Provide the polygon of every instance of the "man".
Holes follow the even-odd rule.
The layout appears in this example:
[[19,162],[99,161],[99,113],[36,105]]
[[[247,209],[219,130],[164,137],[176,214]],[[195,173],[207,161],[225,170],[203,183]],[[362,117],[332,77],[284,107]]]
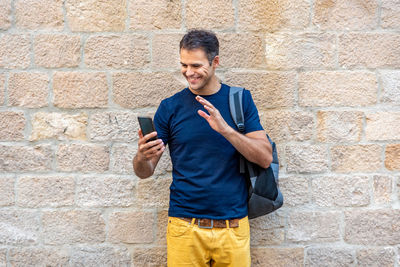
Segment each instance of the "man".
[[[181,39],[180,49],[181,72],[188,82],[189,86],[180,92],[162,101],[156,113],[154,120],[156,131],[145,136],[139,131],[138,151],[133,161],[135,173],[141,178],[146,178],[152,175],[161,156],[168,143],[173,167],[173,181],[170,188],[169,220],[167,230],[167,250],[168,266],[250,266],[250,237],[247,213],[247,190],[245,178],[239,171],[239,158],[240,154],[250,161],[267,168],[272,161],[272,148],[259,121],[258,113],[249,91],[245,90],[243,94],[243,101],[245,121],[245,134],[239,133],[230,114],[228,98],[230,86],[218,82],[215,71],[219,64],[219,42],[214,33],[202,30],[191,30]],[[146,142],[156,135],[159,140]]]

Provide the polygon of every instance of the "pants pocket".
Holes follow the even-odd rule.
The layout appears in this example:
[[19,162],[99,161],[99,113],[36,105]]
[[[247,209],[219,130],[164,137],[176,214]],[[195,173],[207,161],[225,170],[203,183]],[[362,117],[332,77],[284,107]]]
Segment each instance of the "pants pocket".
[[231,232],[234,233],[235,236],[241,238],[248,238],[250,235],[250,231],[249,222],[247,216],[239,221],[239,227],[234,228],[230,228]]
[[181,237],[188,233],[191,228],[191,227],[190,223],[185,221],[178,218],[173,217],[169,217],[168,222],[167,231],[167,235],[171,237]]

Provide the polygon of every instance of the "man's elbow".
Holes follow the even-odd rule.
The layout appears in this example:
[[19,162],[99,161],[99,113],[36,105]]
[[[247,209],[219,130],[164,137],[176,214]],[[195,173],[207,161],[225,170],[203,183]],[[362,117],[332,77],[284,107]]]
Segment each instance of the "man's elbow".
[[272,154],[268,153],[268,154],[264,156],[262,161],[260,165],[259,163],[260,167],[264,168],[268,168],[272,162],[273,160]]
[[150,170],[142,167],[144,166],[136,165],[134,161],[133,168],[135,175],[141,179],[145,179],[148,178],[153,175],[154,171],[154,169]]

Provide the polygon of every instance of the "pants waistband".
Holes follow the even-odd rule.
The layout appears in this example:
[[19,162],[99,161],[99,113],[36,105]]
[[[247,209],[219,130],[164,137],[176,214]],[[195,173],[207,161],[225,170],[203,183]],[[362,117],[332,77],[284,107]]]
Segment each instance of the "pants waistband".
[[194,224],[198,225],[201,228],[206,228],[210,229],[215,228],[227,228],[227,227],[231,228],[235,228],[239,227],[239,223],[240,219],[236,218],[236,219],[227,220],[223,220],[219,219],[219,220],[200,218],[202,219],[195,218],[190,218],[180,217],[178,218],[191,223],[194,219]]

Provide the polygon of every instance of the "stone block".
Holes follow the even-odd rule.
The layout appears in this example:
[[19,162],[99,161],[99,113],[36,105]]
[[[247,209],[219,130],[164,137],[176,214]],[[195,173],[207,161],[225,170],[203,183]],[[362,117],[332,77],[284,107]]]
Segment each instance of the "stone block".
[[17,180],[16,190],[18,195],[17,205],[21,207],[37,208],[40,207],[57,207],[70,206],[74,204],[75,188],[75,183],[73,177],[63,177],[59,176],[51,177],[25,176]]
[[48,105],[49,86],[49,78],[47,74],[43,73],[38,73],[21,72],[10,74],[8,85],[9,105],[14,106],[18,106],[30,108],[37,108],[44,107]]
[[377,100],[377,92],[378,88],[376,75],[371,72],[351,72],[323,71],[313,71],[311,72],[303,72],[299,74],[299,105],[309,107],[321,107],[344,106],[348,107],[367,106],[376,104]]
[[9,257],[10,265],[15,267],[36,266],[69,266],[69,254],[68,250],[64,249],[53,248],[45,247],[29,247],[25,248],[19,247],[17,248],[11,248],[9,251]]
[[0,29],[3,30],[7,30],[11,25],[11,7],[11,0],[5,0],[0,2]]
[[314,4],[314,10],[313,23],[318,29],[327,30],[367,30],[376,29],[378,25],[377,20],[379,4],[378,0],[366,0],[361,2],[357,1],[335,0],[317,0]]
[[284,219],[283,215],[278,212],[274,212],[267,215],[263,216],[250,220],[250,224],[251,244],[252,247],[257,246],[280,245],[284,242]]
[[168,68],[174,70],[180,69],[180,56],[179,43],[183,36],[182,34],[157,34],[153,37],[152,44],[152,63],[151,65],[153,69],[164,69]]
[[135,184],[133,180],[129,178],[109,177],[85,177],[78,179],[77,184],[76,199],[77,205],[87,207],[126,207],[131,206],[134,202],[134,198]]
[[185,6],[186,8],[185,12],[186,18],[186,27],[189,29],[194,28],[198,28],[218,30],[223,30],[234,29],[235,23],[235,11],[234,2],[230,0],[222,0],[218,1],[206,0],[188,0]]
[[278,267],[298,266],[302,266],[304,261],[304,248],[252,248],[251,250],[252,266],[257,267],[273,266]]
[[37,66],[48,68],[69,68],[76,67],[79,65],[81,58],[81,41],[79,36],[60,35],[48,34],[42,34],[35,36],[34,44],[34,61]]
[[388,267],[395,266],[395,259],[396,257],[393,248],[365,248],[367,249],[363,249],[357,250],[356,254],[358,266],[367,267]]
[[374,175],[373,180],[373,190],[374,202],[377,204],[390,204],[392,200],[392,190],[394,178],[390,176],[382,175]]
[[0,105],[1,107],[4,103],[5,97],[4,93],[5,91],[5,84],[6,76],[2,74],[0,74]]
[[63,171],[94,172],[106,172],[109,168],[109,149],[107,146],[94,144],[63,144],[58,146],[58,150],[56,153],[56,157],[58,164],[58,170]]
[[363,122],[364,113],[355,111],[317,111],[317,136],[319,142],[329,143],[348,142],[359,142],[361,138]]
[[378,112],[374,113],[366,113],[366,123],[365,134],[367,140],[379,141],[394,140],[400,140],[400,112]]
[[287,241],[297,243],[326,243],[338,241],[340,240],[340,222],[341,212],[320,212],[302,211],[300,212],[292,212],[289,214],[288,221],[287,235],[286,236]]
[[225,76],[225,82],[231,86],[240,86],[250,90],[255,103],[258,109],[263,109],[283,107],[291,107],[295,105],[295,97],[297,78],[294,72],[260,72],[255,73],[249,72],[228,72]]
[[317,267],[322,266],[330,267],[345,266],[353,266],[355,262],[354,256],[352,251],[346,249],[326,247],[321,248],[317,247],[313,247],[308,249],[307,249],[305,257],[306,257],[304,266],[309,267],[313,266]]
[[345,230],[344,239],[346,243],[356,245],[379,246],[387,246],[398,245],[398,240],[400,240],[400,222],[398,219],[400,215],[400,210],[396,209],[383,210],[379,209],[377,210],[369,210],[364,211],[360,210],[354,210],[345,212]]
[[30,48],[31,44],[30,37],[26,35],[12,34],[3,34],[0,38],[0,68],[11,69],[26,69],[31,63],[30,52]]
[[379,75],[380,77],[382,88],[381,97],[380,101],[386,103],[391,104],[400,105],[400,71],[398,70],[393,70],[389,71],[380,71]]
[[0,249],[0,266],[2,267],[6,267],[7,265],[7,249],[3,248],[5,249]]
[[369,177],[363,176],[334,176],[330,177],[326,177],[314,178],[312,181],[312,194],[314,202],[319,206],[326,207],[349,207],[366,206],[370,204],[370,186]]
[[305,69],[319,68],[330,69],[334,68],[336,63],[336,57],[335,53],[336,45],[336,38],[334,34],[326,33],[272,33],[266,35],[265,39],[266,45],[265,54],[268,68],[276,70]]
[[82,210],[60,210],[56,211],[44,211],[42,217],[43,240],[46,245],[62,245],[80,243],[101,243],[105,241],[105,230],[106,226],[102,214],[96,211]]
[[389,29],[399,29],[400,27],[400,7],[398,1],[399,0],[384,0],[382,1],[381,12],[381,24],[382,28]]
[[[113,76],[113,102],[125,108],[131,108],[154,107],[158,106],[162,99],[166,98],[183,89],[186,85],[186,80],[184,84],[180,80],[181,74],[155,72],[156,73],[115,73]],[[146,87],[146,91],[142,89]]]
[[161,178],[155,179],[151,178],[149,179],[139,179],[137,186],[137,198],[138,204],[144,207],[152,207],[167,208],[169,203],[170,189],[169,191],[170,184],[171,186],[172,179],[168,178]]
[[39,112],[34,114],[31,122],[32,124],[32,132],[30,137],[30,141],[34,141],[46,139],[69,140],[86,140],[86,130],[88,115],[84,113],[76,114],[75,115],[59,113],[49,113]]
[[326,148],[324,146],[316,145],[287,145],[285,151],[285,157],[287,161],[287,171],[290,173],[294,172],[299,173],[314,173],[323,172],[328,170],[328,156]]
[[2,209],[0,212],[0,245],[23,246],[30,246],[39,244],[40,234],[40,224],[39,213],[36,211],[12,210]]
[[129,26],[131,30],[152,30],[175,29],[181,29],[182,19],[182,2],[179,0],[173,0],[169,1],[157,0],[152,1],[142,0],[130,0],[128,10],[130,22],[130,26]]
[[153,228],[154,220],[154,216],[152,212],[139,211],[141,212],[115,212],[110,215],[109,220],[109,229],[108,240],[113,243],[119,243],[121,242],[131,244],[139,244],[152,243],[154,240],[154,226]]
[[393,171],[400,170],[400,144],[390,144],[386,146],[385,153],[385,167],[389,170]]
[[284,197],[284,205],[292,207],[299,206],[310,203],[311,199],[309,195],[309,182],[307,178],[292,176],[286,177],[279,177],[279,183],[280,189]]
[[52,169],[52,149],[50,145],[43,144],[30,147],[32,146],[14,145],[0,145],[0,171],[13,172],[36,171],[47,171]]
[[54,105],[60,108],[91,108],[106,107],[108,103],[108,85],[105,73],[61,72],[56,72],[53,77]]
[[263,42],[264,35],[248,33],[218,33],[217,35],[219,40],[220,48],[220,67],[229,69],[234,68],[263,68],[266,66],[265,51],[265,46]]
[[154,247],[150,248],[138,248],[134,250],[133,255],[133,262],[135,266],[152,267],[167,267],[167,251],[165,247]]
[[165,248],[167,244],[166,237],[167,233],[168,215],[168,210],[161,210],[157,212],[157,222],[156,220],[157,228],[156,239],[157,245],[164,246]]
[[333,171],[338,172],[372,172],[381,169],[382,162],[381,158],[382,148],[380,145],[351,145],[347,146],[335,146],[330,149],[331,159],[332,162],[331,167]]
[[238,28],[242,31],[267,31],[274,32],[280,30],[286,30],[290,29],[297,30],[305,29],[309,25],[310,9],[310,2],[303,0],[296,0],[292,1],[288,0],[279,1],[269,0],[254,0],[252,1],[239,1],[238,8]]
[[65,3],[67,21],[70,29],[76,32],[99,32],[103,31],[106,32],[125,31],[125,23],[127,16],[126,7],[127,5],[126,0],[93,1],[93,0],[66,0]]
[[400,33],[346,33],[339,35],[338,55],[339,63],[344,68],[400,68]]
[[26,122],[23,112],[6,111],[2,111],[1,113],[0,111],[0,140],[7,141],[14,141],[23,140],[24,138],[24,133]]
[[6,206],[13,205],[15,201],[15,195],[14,190],[15,178],[6,176],[7,177],[0,177],[0,207],[2,206]]
[[130,253],[126,248],[122,247],[115,247],[117,246],[109,247],[110,246],[102,247],[85,246],[83,247],[75,247],[72,249],[70,262],[71,266],[111,266],[130,267],[132,266]]
[[134,173],[133,168],[133,159],[136,154],[137,150],[137,146],[135,145],[132,146],[123,144],[114,144],[112,148],[112,152],[111,153],[112,157],[110,165],[110,168],[113,173],[124,174],[132,174]]
[[132,142],[138,140],[138,120],[137,118],[138,114],[129,112],[121,111],[111,111],[109,112],[101,112],[95,113],[91,116],[89,126],[90,139],[94,141],[117,141]]
[[314,116],[311,112],[296,112],[278,109],[276,110],[268,110],[263,113],[262,124],[265,125],[264,129],[272,139],[275,142],[280,142],[301,141],[310,140],[313,138]]
[[150,61],[150,49],[148,36],[140,35],[133,35],[118,35],[96,36],[89,37],[86,42],[84,50],[85,56],[85,63],[87,67],[97,69],[130,69],[143,68],[147,67]]
[[20,0],[15,2],[15,6],[16,26],[21,29],[38,30],[46,29],[47,30],[55,30],[59,31],[63,30],[64,26],[63,4],[63,0]]

